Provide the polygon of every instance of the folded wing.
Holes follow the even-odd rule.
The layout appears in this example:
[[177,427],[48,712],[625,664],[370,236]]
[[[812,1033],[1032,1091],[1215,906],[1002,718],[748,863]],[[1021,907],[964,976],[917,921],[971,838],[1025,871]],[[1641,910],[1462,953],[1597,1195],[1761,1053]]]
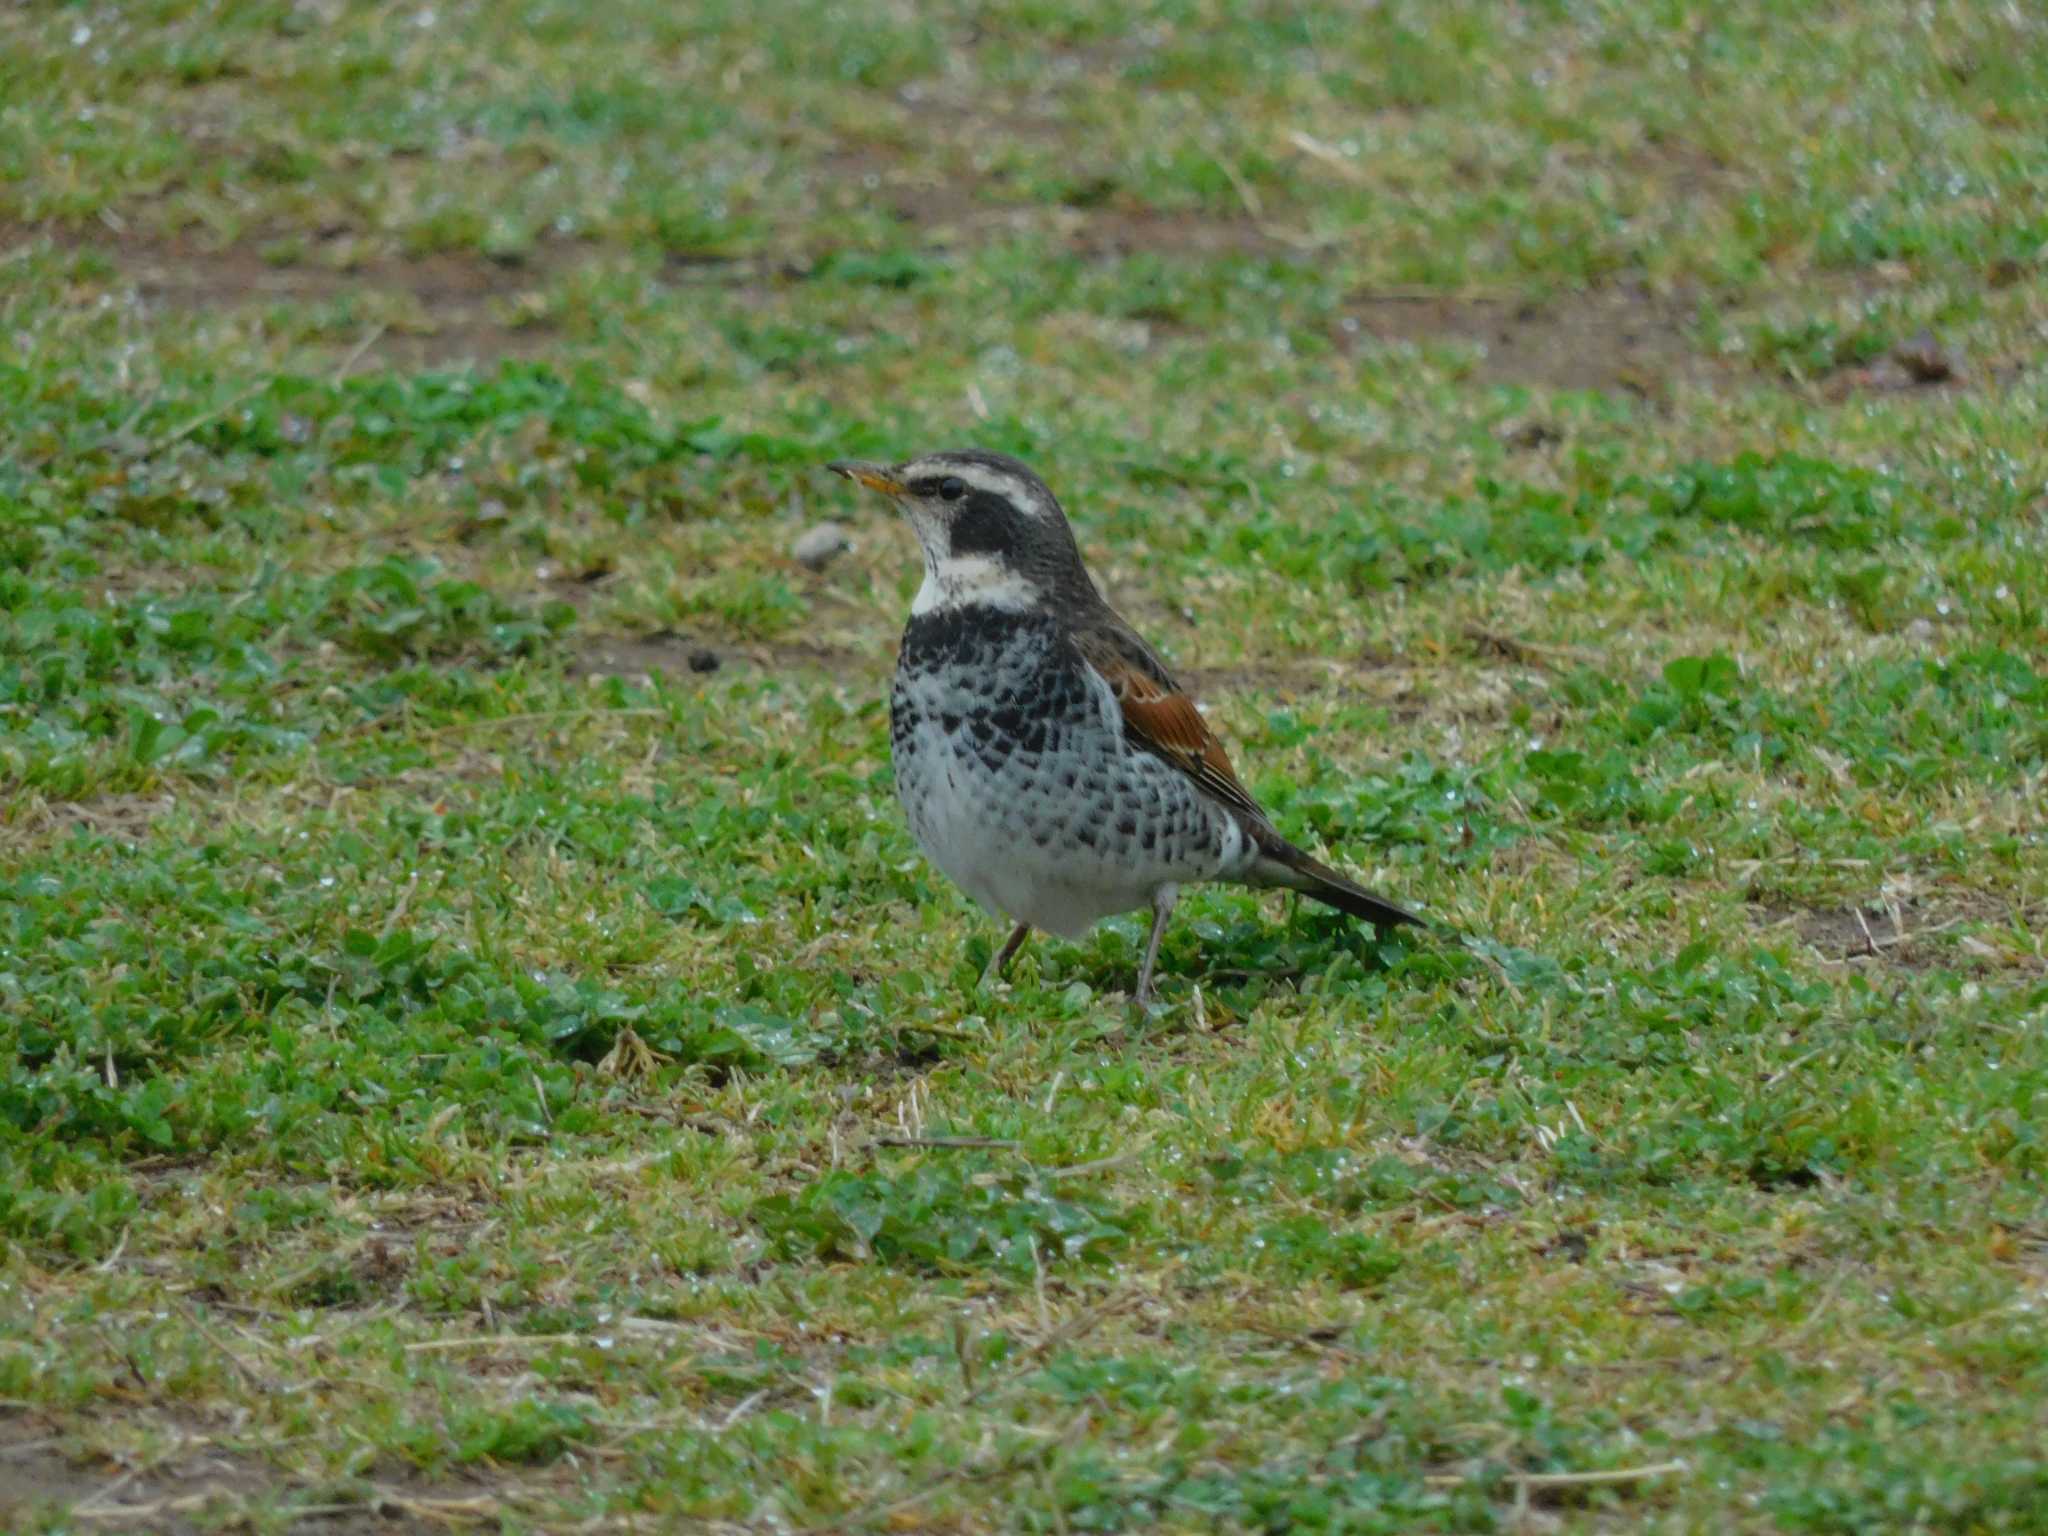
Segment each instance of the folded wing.
[[1213,798],[1242,813],[1262,828],[1266,823],[1265,813],[1238,779],[1227,752],[1189,696],[1181,691],[1159,659],[1130,631],[1098,630],[1075,635],[1083,655],[1109,686],[1121,710],[1127,737],[1133,744],[1177,767]]
[[1189,697],[1179,688],[1162,662],[1139,637],[1111,615],[1111,622],[1074,633],[1074,639],[1085,659],[1106,681],[1121,711],[1128,741],[1179,769],[1210,797],[1237,812],[1259,855],[1245,877],[1250,884],[1288,887],[1378,925],[1422,924],[1423,918],[1378,896],[1288,842],[1272,826],[1265,813],[1238,778],[1223,745]]

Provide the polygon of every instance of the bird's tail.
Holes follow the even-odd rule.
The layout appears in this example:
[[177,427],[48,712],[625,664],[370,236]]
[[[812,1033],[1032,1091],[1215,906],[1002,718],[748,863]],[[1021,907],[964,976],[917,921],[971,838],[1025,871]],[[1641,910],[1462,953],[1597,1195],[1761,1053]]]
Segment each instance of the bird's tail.
[[1384,927],[1406,924],[1428,926],[1427,919],[1368,891],[1275,834],[1259,837],[1259,856],[1248,873],[1251,883],[1293,889],[1342,911]]

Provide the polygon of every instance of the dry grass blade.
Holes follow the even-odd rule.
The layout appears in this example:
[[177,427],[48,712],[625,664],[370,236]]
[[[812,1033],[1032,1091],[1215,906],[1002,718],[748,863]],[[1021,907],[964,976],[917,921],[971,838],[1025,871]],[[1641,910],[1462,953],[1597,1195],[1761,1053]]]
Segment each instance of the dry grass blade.
[[[1686,1462],[1674,1459],[1640,1466],[1580,1472],[1531,1473],[1517,1472],[1507,1474],[1507,1479],[1518,1487],[1534,1490],[1548,1490],[1621,1485],[1683,1474],[1689,1469]],[[1481,1474],[1435,1474],[1425,1478],[1426,1484],[1433,1487],[1448,1488],[1491,1480]]]
[[[461,1498],[430,1498],[381,1488],[366,1499],[287,1506],[291,1519],[323,1521],[358,1512],[372,1516],[402,1515],[439,1525],[467,1526],[498,1518],[506,1509],[502,1500],[485,1494]],[[231,1508],[242,1500],[234,1489],[222,1487],[129,1505],[74,1507],[69,1516],[98,1525],[139,1525],[161,1529],[168,1518]]]

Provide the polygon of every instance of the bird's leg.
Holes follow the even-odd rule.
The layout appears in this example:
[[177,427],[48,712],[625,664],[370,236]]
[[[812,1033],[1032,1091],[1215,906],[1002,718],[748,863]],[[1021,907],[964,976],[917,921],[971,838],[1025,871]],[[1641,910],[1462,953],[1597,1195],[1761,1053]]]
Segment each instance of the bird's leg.
[[1164,884],[1155,891],[1153,899],[1153,921],[1144,957],[1140,969],[1134,1001],[1141,1008],[1149,1005],[1152,1000],[1152,981],[1158,953],[1166,926],[1177,900],[1178,890],[1174,884]]
[[1031,930],[1029,924],[1020,922],[1015,927],[1006,942],[993,960],[993,968],[999,976],[1005,974],[1010,963],[1021,950],[1030,935]]
[[1007,967],[1021,949],[1028,938],[1031,930],[1028,924],[1019,922],[999,952],[995,955],[983,976],[984,983],[990,976],[1001,978],[1006,972]]

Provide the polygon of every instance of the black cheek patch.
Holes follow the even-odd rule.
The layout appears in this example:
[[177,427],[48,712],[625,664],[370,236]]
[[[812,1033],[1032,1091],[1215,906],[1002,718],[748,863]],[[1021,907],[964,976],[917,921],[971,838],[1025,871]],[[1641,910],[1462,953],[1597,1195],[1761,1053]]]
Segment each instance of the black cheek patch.
[[977,489],[961,502],[950,523],[949,546],[952,555],[995,554],[1014,549],[1022,536],[1022,515],[1003,497]]

